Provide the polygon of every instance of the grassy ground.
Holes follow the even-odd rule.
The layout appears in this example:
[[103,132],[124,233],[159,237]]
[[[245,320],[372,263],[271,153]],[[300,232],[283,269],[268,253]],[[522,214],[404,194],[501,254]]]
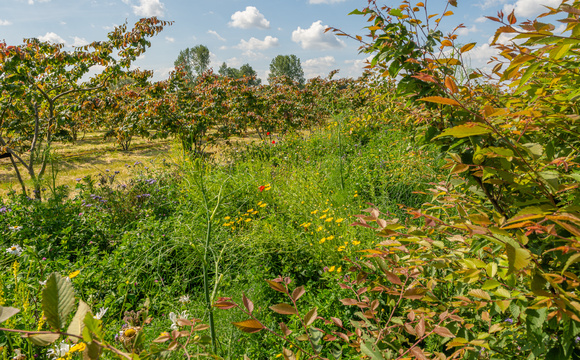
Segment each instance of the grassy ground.
[[[103,140],[104,132],[92,132],[87,134],[75,143],[53,142],[53,153],[56,159],[55,169],[57,173],[56,185],[67,185],[74,188],[78,179],[90,175],[119,171],[118,181],[128,180],[132,173],[127,169],[139,161],[152,169],[156,169],[163,160],[174,162],[182,157],[182,148],[174,139],[154,140],[139,137],[135,137],[128,151],[124,151],[111,139]],[[12,165],[9,159],[0,159],[0,198],[5,196],[11,190],[20,191],[20,185]],[[223,149],[227,147],[223,142],[205,148],[206,153],[218,162],[224,162]],[[232,138],[229,142],[232,147],[243,144],[247,144],[257,140],[257,136],[251,134],[244,138]],[[30,188],[32,182],[26,172],[21,167],[20,171],[25,181],[26,187]],[[50,186],[52,167],[48,167],[45,177],[45,183]]]
[[[184,312],[207,323],[207,313],[203,297],[201,267],[205,250],[210,254],[210,280],[216,298],[232,296],[238,302],[243,292],[262,309],[282,300],[263,281],[280,275],[292,277],[294,284],[304,285],[308,292],[300,302],[304,309],[317,307],[321,316],[347,319],[353,316],[339,304],[340,290],[331,287],[347,272],[349,265],[344,259],[361,257],[360,251],[370,247],[377,239],[373,231],[348,225],[371,203],[400,217],[406,216],[397,204],[417,206],[426,199],[415,193],[437,178],[439,167],[433,153],[412,144],[405,133],[382,127],[356,129],[333,122],[309,135],[301,134],[252,142],[251,138],[207,149],[216,159],[200,167],[198,161],[182,157],[178,147],[171,143],[138,141],[131,152],[116,151],[112,143],[100,143],[99,133],[86,138],[87,143],[60,147],[62,165],[59,183],[77,182],[73,179],[97,172],[122,170],[122,177],[111,184],[93,184],[84,180],[79,182],[81,189],[76,199],[37,202],[18,197],[7,198],[0,216],[0,299],[6,305],[23,309],[14,326],[36,328],[41,311],[39,303],[30,300],[37,295],[39,285],[50,273],[77,274],[72,281],[78,298],[85,300],[93,310],[109,308],[103,319],[108,341],[121,346],[114,338],[121,328],[125,311],[138,310],[148,298],[153,322],[145,327],[146,344],[170,327],[169,312]],[[239,312],[216,311],[216,317],[221,357],[238,360],[245,354],[254,360],[280,357],[281,345],[276,339],[244,334],[232,328],[231,322],[245,320]],[[210,210],[216,205],[219,193],[221,201],[216,211],[208,247],[204,240],[207,233],[204,190]],[[14,337],[12,347],[21,346],[31,359],[40,350]],[[258,310],[265,323],[274,326],[284,319],[270,312]],[[22,259],[4,250],[14,244],[23,247]],[[183,295],[192,299],[188,304],[178,301]],[[0,346],[9,341],[0,334]],[[289,323],[293,331],[299,331],[296,323]],[[139,160],[143,165],[131,166]],[[151,163],[159,165],[145,169]]]

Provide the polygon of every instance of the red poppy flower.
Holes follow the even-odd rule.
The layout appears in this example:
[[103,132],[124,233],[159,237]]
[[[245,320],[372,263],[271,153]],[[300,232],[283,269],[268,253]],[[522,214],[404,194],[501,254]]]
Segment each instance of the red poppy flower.
[[260,193],[261,192],[265,189],[265,186],[260,186],[259,189]]
[[270,135],[270,131],[269,133],[268,131],[266,135]]
[[272,143],[273,144],[277,143],[273,140]]

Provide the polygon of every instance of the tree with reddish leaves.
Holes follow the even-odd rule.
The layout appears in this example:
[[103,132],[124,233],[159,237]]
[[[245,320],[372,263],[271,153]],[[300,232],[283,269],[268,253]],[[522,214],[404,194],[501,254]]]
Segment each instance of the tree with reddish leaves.
[[[128,30],[126,24],[115,28],[108,36],[107,41],[97,41],[70,51],[63,50],[63,45],[42,42],[37,39],[25,39],[23,45],[11,46],[0,42],[0,128],[0,152],[12,154],[11,160],[24,195],[26,187],[21,171],[25,171],[32,180],[35,197],[40,199],[40,188],[49,160],[54,135],[66,125],[67,115],[78,103],[78,94],[98,93],[107,89],[114,80],[124,76],[132,62],[150,46],[149,38],[155,35],[172,23],[152,18],[145,18],[138,21],[132,29]],[[86,81],[83,81],[96,66],[104,68]]]

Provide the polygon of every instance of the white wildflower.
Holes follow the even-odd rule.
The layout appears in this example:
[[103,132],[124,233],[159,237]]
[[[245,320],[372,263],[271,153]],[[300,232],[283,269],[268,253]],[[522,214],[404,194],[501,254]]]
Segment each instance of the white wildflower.
[[18,245],[12,245],[12,246],[6,249],[6,252],[13,255],[20,256],[23,251],[23,249]]
[[59,345],[54,348],[47,351],[47,355],[52,358],[60,358],[65,356],[69,351],[71,347],[70,345],[62,341]]
[[184,295],[179,298],[179,302],[183,304],[188,303],[190,302],[190,298],[189,295]]
[[92,316],[96,319],[102,319],[102,318],[106,313],[108,309],[109,308],[100,308],[96,315]]
[[188,315],[187,311],[183,311],[183,312],[177,314],[172,312],[169,313],[169,317],[172,322],[171,329],[174,330],[178,330],[179,326],[177,323],[177,320],[180,319],[187,319]]
[[45,286],[47,282],[47,280],[43,281],[39,281],[39,283],[41,286]]
[[20,226],[9,226],[9,229],[15,232],[16,232],[22,229],[24,227]]

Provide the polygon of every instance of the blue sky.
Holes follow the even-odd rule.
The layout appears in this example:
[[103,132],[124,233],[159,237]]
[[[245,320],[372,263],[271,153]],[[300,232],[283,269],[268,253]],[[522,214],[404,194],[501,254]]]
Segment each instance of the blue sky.
[[[82,45],[97,40],[105,40],[108,30],[127,21],[130,26],[142,17],[153,16],[176,22],[152,40],[152,46],[134,65],[155,71],[155,80],[166,79],[180,50],[200,44],[206,45],[211,51],[211,65],[216,71],[223,61],[233,68],[249,63],[264,81],[267,77],[270,61],[277,55],[295,54],[300,58],[307,78],[327,75],[332,69],[339,69],[342,77],[355,77],[360,75],[366,54],[358,54],[358,42],[323,32],[327,26],[337,27],[349,33],[364,35],[362,28],[367,24],[362,16],[347,15],[352,9],[365,7],[368,0],[257,0],[253,1],[229,0],[2,0],[0,6],[0,37],[10,45],[21,44],[23,38],[37,37],[43,40],[63,43],[67,46]],[[478,46],[471,51],[471,67],[486,67],[487,59],[496,52],[487,44],[496,27],[491,21],[484,19],[483,15],[495,16],[498,10],[510,11],[514,9],[519,21],[533,17],[543,11],[541,4],[557,6],[561,0],[490,0],[474,1],[458,0],[459,8],[452,8],[455,14],[444,22],[441,29],[447,32],[460,22],[466,26],[459,31],[461,43],[477,42]],[[423,0],[433,12],[439,12],[447,0]],[[398,5],[400,1],[383,1],[387,5]]]

